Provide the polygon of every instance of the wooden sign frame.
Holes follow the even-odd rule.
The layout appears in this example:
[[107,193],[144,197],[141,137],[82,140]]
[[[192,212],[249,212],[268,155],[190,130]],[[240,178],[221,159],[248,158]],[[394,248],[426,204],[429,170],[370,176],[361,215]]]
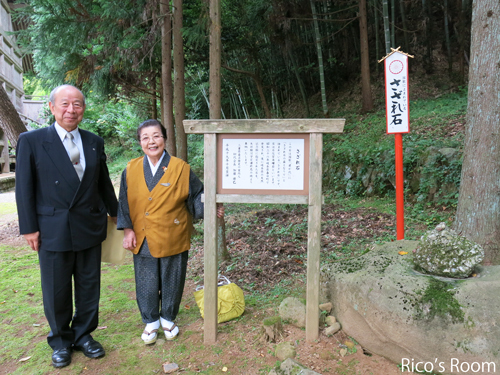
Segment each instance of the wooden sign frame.
[[[214,344],[217,340],[217,291],[218,271],[217,248],[217,225],[216,207],[217,203],[261,203],[308,204],[307,284],[306,289],[306,340],[311,342],[319,338],[319,289],[322,183],[322,153],[323,133],[343,133],[345,119],[252,119],[249,120],[184,120],[183,123],[186,134],[204,134],[204,203],[205,207],[204,232],[204,342]],[[309,187],[307,195],[260,194],[250,191],[246,194],[217,194],[217,188],[217,153],[217,134],[252,134],[252,138],[257,134],[292,134],[298,133],[308,134],[309,141],[308,182]]]

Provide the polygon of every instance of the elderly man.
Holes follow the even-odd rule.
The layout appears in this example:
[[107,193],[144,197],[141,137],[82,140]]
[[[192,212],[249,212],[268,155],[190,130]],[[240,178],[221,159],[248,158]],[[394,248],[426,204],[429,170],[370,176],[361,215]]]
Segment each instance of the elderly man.
[[[101,344],[93,339],[91,333],[98,327],[98,309],[100,293],[101,242],[106,238],[107,212],[116,222],[117,200],[108,172],[103,139],[87,131],[77,128],[85,112],[85,98],[80,90],[70,85],[63,85],[54,89],[50,95],[49,107],[56,120],[52,126],[24,133],[19,138],[16,153],[16,197],[20,230],[33,250],[38,252],[41,276],[44,311],[51,329],[47,341],[53,350],[52,363],[54,367],[64,367],[71,363],[72,350],[81,350],[87,357],[96,358],[104,356],[105,352]],[[74,312],[73,305],[72,278],[74,282]]]

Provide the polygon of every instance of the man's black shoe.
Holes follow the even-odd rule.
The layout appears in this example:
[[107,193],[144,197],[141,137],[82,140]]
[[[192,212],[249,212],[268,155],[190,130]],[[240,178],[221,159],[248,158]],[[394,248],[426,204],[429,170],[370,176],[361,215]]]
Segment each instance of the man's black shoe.
[[97,358],[101,357],[105,355],[105,351],[101,344],[95,340],[91,339],[82,345],[76,346],[75,344],[75,350],[78,350],[82,351],[85,356],[91,358]]
[[53,351],[52,358],[52,365],[57,368],[61,368],[67,366],[71,363],[71,355],[72,353],[71,348],[64,348],[60,349],[57,349]]

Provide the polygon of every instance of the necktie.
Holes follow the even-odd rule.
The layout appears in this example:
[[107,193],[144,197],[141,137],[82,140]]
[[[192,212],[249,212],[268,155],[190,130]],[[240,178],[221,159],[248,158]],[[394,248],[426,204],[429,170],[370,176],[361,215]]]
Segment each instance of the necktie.
[[70,159],[77,173],[80,180],[81,180],[84,172],[82,166],[80,162],[80,153],[77,146],[76,145],[73,140],[74,138],[72,134],[68,132],[66,136],[65,146],[67,150],[70,157]]

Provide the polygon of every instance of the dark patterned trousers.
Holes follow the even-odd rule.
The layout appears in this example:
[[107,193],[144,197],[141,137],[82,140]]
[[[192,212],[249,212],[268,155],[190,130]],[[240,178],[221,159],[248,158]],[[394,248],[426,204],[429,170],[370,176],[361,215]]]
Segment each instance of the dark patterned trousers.
[[188,251],[172,256],[161,258],[154,258],[150,253],[146,246],[142,246],[141,250],[138,254],[133,256],[134,264],[136,287],[136,298],[143,322],[147,324],[159,320],[160,316],[165,319],[170,321],[174,321],[178,313],[182,297],[185,281],[188,258]]

